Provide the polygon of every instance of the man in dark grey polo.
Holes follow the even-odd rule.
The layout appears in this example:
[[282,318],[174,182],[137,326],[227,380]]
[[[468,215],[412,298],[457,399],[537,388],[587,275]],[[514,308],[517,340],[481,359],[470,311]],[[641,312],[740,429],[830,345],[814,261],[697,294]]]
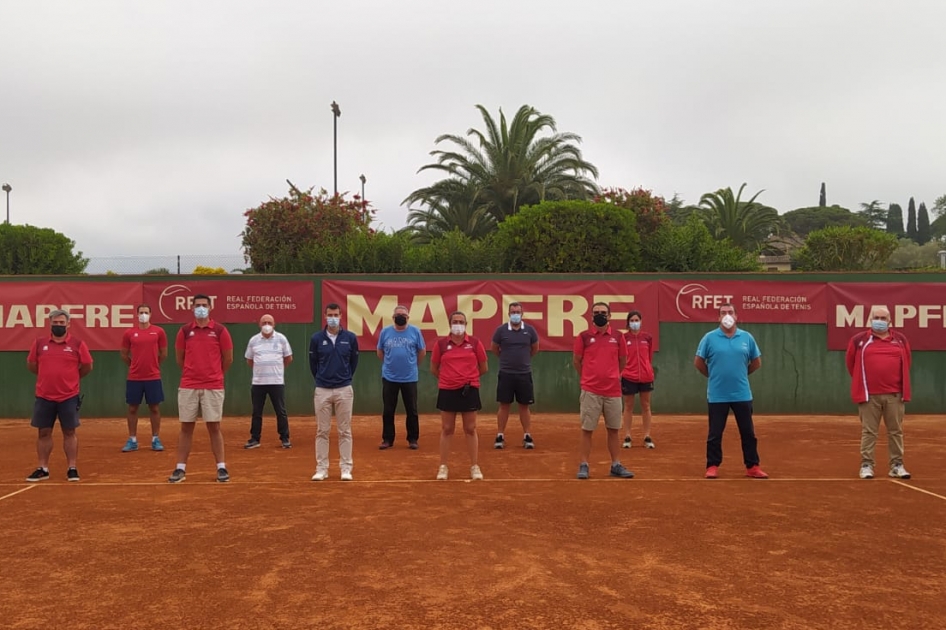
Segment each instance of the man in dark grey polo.
[[493,335],[491,349],[499,358],[500,363],[497,388],[497,401],[500,407],[497,414],[498,432],[494,444],[494,449],[503,449],[505,445],[504,433],[509,417],[511,405],[514,399],[518,404],[520,422],[524,431],[523,448],[533,449],[535,445],[530,432],[531,418],[530,405],[534,403],[534,393],[531,366],[531,359],[538,351],[539,342],[537,333],[533,327],[527,325],[522,321],[523,307],[519,302],[512,302],[508,307],[509,322],[498,327]]

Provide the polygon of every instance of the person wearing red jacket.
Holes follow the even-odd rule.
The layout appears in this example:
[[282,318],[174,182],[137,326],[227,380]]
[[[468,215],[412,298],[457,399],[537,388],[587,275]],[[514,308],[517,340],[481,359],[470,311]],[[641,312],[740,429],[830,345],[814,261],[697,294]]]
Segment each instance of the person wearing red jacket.
[[849,342],[846,354],[846,367],[852,378],[851,391],[852,400],[857,405],[862,426],[861,443],[861,464],[859,476],[862,480],[874,478],[874,454],[881,418],[884,422],[888,439],[889,477],[908,480],[911,476],[903,464],[903,420],[905,405],[911,398],[909,371],[911,362],[911,349],[908,341],[902,333],[890,329],[890,314],[888,308],[876,306],[871,309],[870,329],[855,334]]
[[642,317],[640,311],[630,311],[627,317],[627,332],[623,335],[627,351],[627,361],[621,376],[621,387],[623,399],[623,411],[622,422],[625,435],[622,446],[626,448],[632,448],[631,428],[635,395],[639,394],[644,433],[644,446],[649,449],[656,448],[650,434],[652,417],[651,412],[651,394],[654,388],[653,351],[653,337],[648,333],[642,331]]

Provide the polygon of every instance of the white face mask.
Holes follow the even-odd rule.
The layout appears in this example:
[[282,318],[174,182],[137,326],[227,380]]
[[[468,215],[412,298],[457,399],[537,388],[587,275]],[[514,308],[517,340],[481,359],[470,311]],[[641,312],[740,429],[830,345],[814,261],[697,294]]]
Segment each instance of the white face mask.
[[632,331],[639,331],[641,327],[641,322],[639,321],[631,321],[629,325],[629,329]]
[[139,313],[138,317],[138,321],[141,323],[148,323],[150,319],[150,314],[148,313]]
[[340,317],[329,316],[326,319],[328,327],[333,328],[339,327],[340,321]]
[[727,314],[722,318],[721,322],[724,328],[728,329],[732,329],[735,324],[735,319],[731,314]]
[[451,324],[451,331],[453,335],[459,336],[464,334],[466,328],[464,324]]
[[268,324],[264,324],[261,328],[262,332],[266,335],[270,335],[274,331],[274,327],[272,325]]

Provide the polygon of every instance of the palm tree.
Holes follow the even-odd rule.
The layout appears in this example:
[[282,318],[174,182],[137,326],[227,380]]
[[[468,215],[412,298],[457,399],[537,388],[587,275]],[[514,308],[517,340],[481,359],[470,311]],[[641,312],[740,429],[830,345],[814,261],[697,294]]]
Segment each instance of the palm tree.
[[483,238],[495,229],[497,222],[484,203],[480,202],[478,190],[474,187],[454,179],[445,179],[413,192],[404,203],[422,202],[426,207],[409,209],[406,230],[410,232],[415,243],[426,243],[451,231],[458,230],[473,239]]
[[747,183],[743,183],[735,195],[730,187],[702,195],[699,205],[701,217],[716,239],[728,239],[735,245],[747,251],[758,251],[769,236],[778,232],[780,221],[779,215],[775,209],[756,203],[756,198],[764,191],[760,190],[747,201],[740,200]]
[[[573,133],[557,133],[555,120],[551,116],[542,114],[530,106],[522,105],[509,125],[501,109],[498,125],[483,105],[476,105],[483,118],[486,133],[470,128],[465,137],[451,134],[440,135],[435,144],[447,141],[457,146],[454,150],[437,149],[431,152],[438,162],[423,166],[419,171],[433,170],[445,173],[447,178],[437,183],[453,181],[475,195],[478,206],[482,205],[497,222],[517,212],[521,206],[534,204],[545,200],[584,199],[593,197],[597,192],[597,185],[585,175],[597,178],[598,172],[595,166],[584,160],[577,144],[581,142],[581,137]],[[433,207],[437,199],[426,200],[425,194],[431,187],[415,191],[404,202],[419,201]],[[540,136],[543,131],[550,131],[552,135]]]

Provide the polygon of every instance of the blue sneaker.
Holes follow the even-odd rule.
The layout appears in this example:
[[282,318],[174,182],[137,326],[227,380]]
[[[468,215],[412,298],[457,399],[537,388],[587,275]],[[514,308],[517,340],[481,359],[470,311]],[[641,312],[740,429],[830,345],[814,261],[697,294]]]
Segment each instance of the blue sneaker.
[[163,451],[164,449],[162,442],[158,436],[153,436],[151,442],[151,449],[154,451]]
[[589,479],[589,467],[587,463],[580,463],[579,470],[577,474],[577,479]]
[[132,452],[138,450],[138,445],[137,441],[132,439],[133,438],[128,438],[123,448],[122,447],[122,452]]
[[616,463],[611,465],[610,471],[610,475],[613,477],[625,478],[626,479],[634,478],[634,473],[626,468],[620,463]]

